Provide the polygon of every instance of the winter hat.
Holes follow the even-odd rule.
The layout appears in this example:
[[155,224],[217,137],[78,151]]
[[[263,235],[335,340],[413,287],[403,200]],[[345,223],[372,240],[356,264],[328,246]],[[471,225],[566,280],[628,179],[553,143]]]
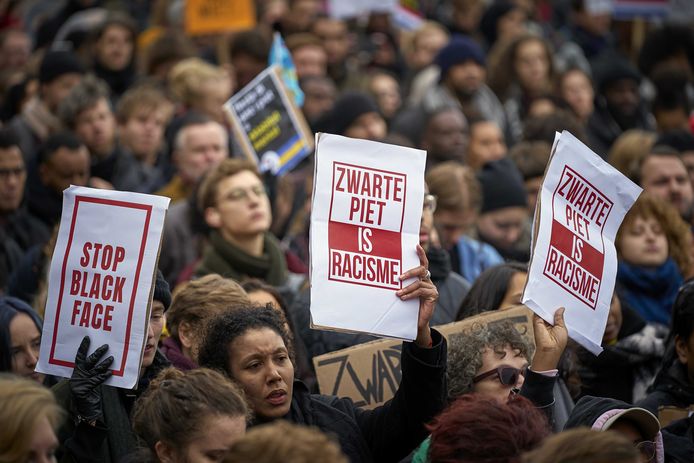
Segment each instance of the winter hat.
[[508,158],[502,158],[501,160],[490,162],[485,165],[479,173],[478,176],[482,189],[483,201],[481,213],[490,212],[510,207],[527,207],[527,201],[526,192],[521,174],[513,162]]
[[164,306],[165,312],[170,306],[172,298],[169,285],[165,279],[161,271],[157,268],[155,285],[154,289],[153,300],[161,302]]
[[379,113],[378,107],[372,98],[365,93],[350,91],[344,93],[336,102],[333,108],[325,114],[319,118],[314,127],[316,132],[326,132],[341,135],[363,114],[374,112]]
[[450,68],[458,64],[471,60],[482,66],[485,66],[485,55],[481,47],[473,40],[467,37],[461,36],[456,36],[450,40],[448,44],[443,48],[439,52],[435,59],[435,63],[439,66],[440,70],[441,80],[445,77]]
[[44,56],[39,68],[39,82],[43,84],[48,83],[65,74],[73,73],[84,74],[85,70],[83,66],[75,54],[69,51],[53,50],[49,50]]
[[630,62],[620,55],[616,53],[608,53],[596,61],[592,66],[597,93],[603,93],[606,88],[613,83],[620,80],[627,79],[633,80],[638,84],[641,80],[642,76],[634,66]]

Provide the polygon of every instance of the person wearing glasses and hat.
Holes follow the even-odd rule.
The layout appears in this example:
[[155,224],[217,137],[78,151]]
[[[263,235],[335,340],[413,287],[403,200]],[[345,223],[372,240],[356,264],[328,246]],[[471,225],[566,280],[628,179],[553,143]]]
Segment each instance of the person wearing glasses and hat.
[[641,456],[641,463],[663,463],[665,459],[665,451],[659,422],[655,415],[643,408],[633,406],[625,402],[608,398],[585,396],[578,401],[565,426],[564,430],[582,426],[590,426],[593,430],[604,431],[610,430],[618,432],[634,443]]

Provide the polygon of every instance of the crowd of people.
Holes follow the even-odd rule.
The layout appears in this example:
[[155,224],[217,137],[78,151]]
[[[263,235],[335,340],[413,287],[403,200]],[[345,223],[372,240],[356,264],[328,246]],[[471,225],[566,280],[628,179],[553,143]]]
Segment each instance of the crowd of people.
[[[647,21],[616,16],[613,2],[586,0],[454,0],[403,2],[422,18],[375,10],[347,19],[329,15],[337,0],[254,0],[255,27],[206,35],[187,35],[187,1],[9,0],[0,4],[0,462],[213,462],[622,463],[694,461],[694,116],[694,14],[693,2],[670,0],[668,13]],[[417,337],[401,346],[401,380],[393,399],[373,409],[359,407],[349,398],[319,394],[313,357],[373,340],[371,336],[311,329],[309,230],[314,169],[312,152],[285,176],[262,170],[245,156],[224,103],[270,65],[274,33],[282,36],[294,64],[304,104],[299,109],[311,130],[427,150],[425,193],[417,252],[419,264],[402,275],[413,282],[394,294],[403,300],[420,300]],[[108,345],[96,346],[85,336],[74,356],[74,371],[69,379],[36,373],[49,283],[48,275],[62,210],[62,191],[71,185],[162,195],[171,199],[164,228],[138,385],[131,390],[107,386],[113,360]],[[566,129],[643,190],[615,237],[619,268],[599,357],[568,339],[563,307],[556,307],[552,325],[535,316],[531,337],[509,322],[495,322],[445,339],[436,326],[520,305],[527,277],[534,212],[556,132]]]

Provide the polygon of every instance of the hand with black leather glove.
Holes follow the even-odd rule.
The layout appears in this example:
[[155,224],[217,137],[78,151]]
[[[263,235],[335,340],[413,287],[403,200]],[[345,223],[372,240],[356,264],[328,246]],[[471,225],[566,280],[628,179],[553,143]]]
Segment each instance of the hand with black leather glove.
[[74,405],[78,415],[78,422],[84,421],[93,425],[96,421],[102,418],[102,407],[99,386],[105,382],[113,373],[109,368],[115,358],[111,355],[100,362],[101,357],[108,351],[109,347],[106,343],[94,351],[91,355],[87,356],[91,338],[84,336],[76,355],[73,373],[69,383]]

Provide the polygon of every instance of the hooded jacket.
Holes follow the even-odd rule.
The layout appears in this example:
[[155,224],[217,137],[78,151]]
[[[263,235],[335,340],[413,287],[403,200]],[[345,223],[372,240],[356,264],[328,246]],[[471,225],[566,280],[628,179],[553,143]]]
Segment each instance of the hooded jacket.
[[[594,430],[602,431],[606,421],[623,410],[634,408],[631,404],[614,399],[589,396],[583,396],[576,404],[563,430],[565,430],[582,426],[587,426]],[[664,463],[665,459],[665,454],[662,431],[659,431],[654,439],[656,446],[655,463]]]

